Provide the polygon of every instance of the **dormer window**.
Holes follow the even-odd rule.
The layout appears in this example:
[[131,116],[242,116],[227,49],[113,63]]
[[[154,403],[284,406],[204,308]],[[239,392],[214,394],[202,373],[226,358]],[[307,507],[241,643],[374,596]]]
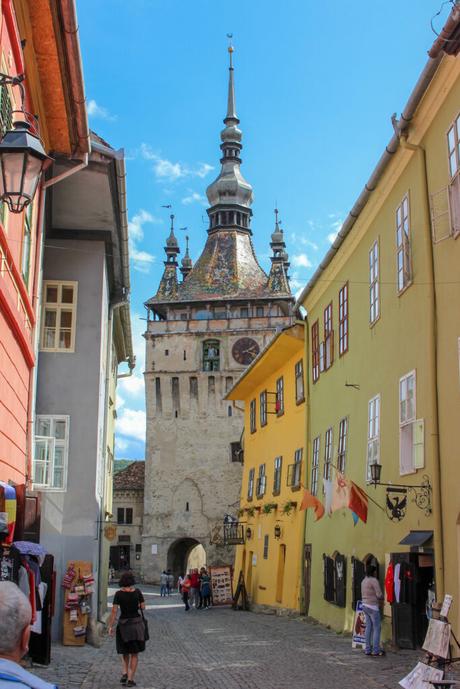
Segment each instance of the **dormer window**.
[[218,340],[208,340],[203,343],[203,371],[207,372],[218,371],[220,370],[220,344]]

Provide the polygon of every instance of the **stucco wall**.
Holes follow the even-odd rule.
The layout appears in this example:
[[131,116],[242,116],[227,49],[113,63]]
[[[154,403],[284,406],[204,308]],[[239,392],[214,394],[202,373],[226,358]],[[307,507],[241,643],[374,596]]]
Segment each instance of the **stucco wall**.
[[[39,352],[36,414],[65,414],[70,416],[67,491],[42,491],[41,543],[54,555],[57,574],[56,613],[53,624],[53,637],[59,638],[62,625],[62,575],[67,562],[78,559],[92,561],[96,578],[99,548],[99,508],[96,493],[97,467],[101,460],[98,451],[101,422],[99,404],[101,377],[100,371],[105,287],[105,250],[102,242],[52,240],[53,248],[46,248],[43,279],[78,281],[75,353]],[[97,592],[92,601],[92,610],[97,610]]]

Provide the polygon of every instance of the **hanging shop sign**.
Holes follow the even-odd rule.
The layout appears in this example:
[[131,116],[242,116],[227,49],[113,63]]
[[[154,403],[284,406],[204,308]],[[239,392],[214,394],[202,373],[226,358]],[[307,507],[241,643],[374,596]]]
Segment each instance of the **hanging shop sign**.
[[225,565],[221,566],[211,567],[209,569],[211,579],[212,595],[212,599],[213,605],[231,605],[233,602],[232,579],[232,569],[230,565]]
[[110,541],[113,541],[116,537],[117,533],[117,529],[114,525],[109,525],[104,528],[104,534],[106,539]]

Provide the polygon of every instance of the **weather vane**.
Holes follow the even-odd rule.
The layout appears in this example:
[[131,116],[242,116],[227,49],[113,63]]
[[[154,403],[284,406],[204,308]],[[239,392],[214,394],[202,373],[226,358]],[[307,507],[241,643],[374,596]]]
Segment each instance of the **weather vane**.
[[232,62],[232,53],[234,52],[234,48],[232,44],[233,33],[227,33],[227,37],[229,40],[228,50],[230,57],[230,69],[234,68],[233,67]]

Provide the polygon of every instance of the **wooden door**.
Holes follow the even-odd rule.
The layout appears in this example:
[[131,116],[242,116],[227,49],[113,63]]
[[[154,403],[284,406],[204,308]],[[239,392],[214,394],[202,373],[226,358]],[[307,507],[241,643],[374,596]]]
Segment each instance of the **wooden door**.
[[286,547],[284,544],[280,544],[279,547],[278,570],[277,575],[276,596],[276,600],[278,603],[282,603],[283,594],[284,576],[286,556]]
[[309,611],[310,602],[311,596],[311,568],[312,546],[311,544],[304,544],[304,595],[303,614],[308,615]]

